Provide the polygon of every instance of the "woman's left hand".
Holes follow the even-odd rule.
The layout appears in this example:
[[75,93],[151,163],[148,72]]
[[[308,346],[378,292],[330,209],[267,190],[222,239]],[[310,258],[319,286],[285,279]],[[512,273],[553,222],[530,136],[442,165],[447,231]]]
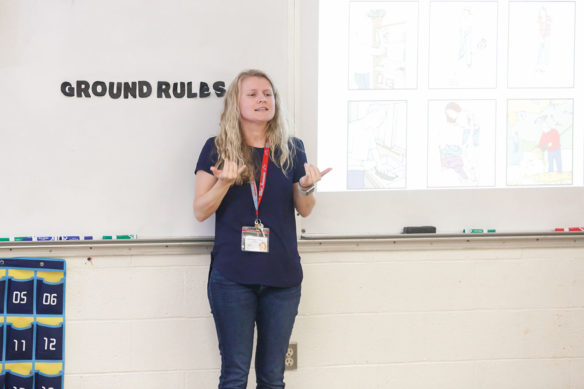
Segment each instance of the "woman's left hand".
[[302,189],[307,189],[311,187],[321,180],[321,178],[332,170],[332,168],[328,168],[322,171],[321,171],[315,166],[308,163],[304,164],[306,175],[299,179],[299,184]]

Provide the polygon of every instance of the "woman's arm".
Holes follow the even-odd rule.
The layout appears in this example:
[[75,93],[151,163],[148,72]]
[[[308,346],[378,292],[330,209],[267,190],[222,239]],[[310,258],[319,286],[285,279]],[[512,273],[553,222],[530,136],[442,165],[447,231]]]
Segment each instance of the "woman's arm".
[[298,183],[293,184],[293,190],[294,192],[293,197],[294,201],[294,205],[298,213],[303,217],[307,217],[311,212],[315,204],[315,197],[313,192],[308,195],[303,194],[299,192]]
[[316,166],[306,163],[304,164],[306,175],[300,178],[299,182],[293,185],[293,195],[294,205],[299,214],[303,217],[307,217],[311,212],[315,204],[314,190],[308,195],[300,193],[299,189],[306,190],[310,188],[318,182],[326,174],[332,170],[332,168],[328,168],[321,172]]
[[245,165],[239,167],[233,162],[226,159],[222,170],[212,167],[213,176],[206,171],[200,170],[196,173],[195,196],[193,202],[193,208],[196,219],[201,222],[205,220],[213,214],[218,208],[229,189],[236,179],[245,169]]

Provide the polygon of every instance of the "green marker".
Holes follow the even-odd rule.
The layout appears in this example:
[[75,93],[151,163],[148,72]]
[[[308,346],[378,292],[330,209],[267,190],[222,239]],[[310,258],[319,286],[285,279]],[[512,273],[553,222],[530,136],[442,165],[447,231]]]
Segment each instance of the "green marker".
[[101,238],[104,240],[112,240],[113,238],[113,236],[109,235],[105,235]]
[[31,237],[26,236],[24,237],[16,237],[15,236],[14,241],[31,241],[34,239]]
[[467,229],[463,229],[463,233],[496,233],[496,229],[491,229],[473,228],[469,228]]
[[137,235],[135,234],[131,234],[129,235],[116,235],[116,239],[136,239],[137,237]]
[[10,238],[0,238],[0,242],[3,242],[10,241]]

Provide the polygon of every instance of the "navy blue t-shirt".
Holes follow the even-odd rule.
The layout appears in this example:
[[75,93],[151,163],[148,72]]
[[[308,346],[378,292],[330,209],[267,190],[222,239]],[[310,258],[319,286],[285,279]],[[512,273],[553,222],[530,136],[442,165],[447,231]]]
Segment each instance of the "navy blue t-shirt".
[[[306,158],[303,142],[299,139],[293,137],[293,143],[296,149],[293,160],[293,166],[285,173],[269,159],[264,195],[259,208],[259,217],[265,227],[270,228],[269,253],[245,252],[241,250],[241,231],[243,226],[253,226],[256,218],[255,209],[249,183],[231,186],[222,201],[216,212],[215,241],[212,253],[212,266],[228,279],[237,283],[281,287],[291,287],[301,283],[303,275],[298,252],[293,197],[293,186],[305,173],[304,165]],[[196,166],[195,173],[201,170],[213,175],[210,167],[215,165],[218,156],[213,138],[209,138],[202,149]],[[254,154],[257,163],[260,167],[264,148],[254,148]]]

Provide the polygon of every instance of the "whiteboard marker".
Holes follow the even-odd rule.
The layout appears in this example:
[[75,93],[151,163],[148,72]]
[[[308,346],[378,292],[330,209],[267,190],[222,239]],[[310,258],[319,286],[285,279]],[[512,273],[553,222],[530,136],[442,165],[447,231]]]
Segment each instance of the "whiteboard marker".
[[464,230],[463,228],[463,233],[496,233],[496,229],[492,229],[474,228],[465,228]]
[[59,236],[57,240],[64,241],[80,240],[80,237],[78,236]]
[[14,237],[14,241],[31,241],[33,240],[32,236],[26,236],[22,237]]
[[137,235],[135,234],[127,234],[125,235],[105,235],[101,238],[104,240],[122,240],[133,239],[137,239]]
[[555,228],[555,231],[558,232],[575,232],[584,231],[584,228],[582,227],[562,227],[558,228]]
[[36,236],[35,239],[37,241],[53,241],[57,239],[53,236]]

